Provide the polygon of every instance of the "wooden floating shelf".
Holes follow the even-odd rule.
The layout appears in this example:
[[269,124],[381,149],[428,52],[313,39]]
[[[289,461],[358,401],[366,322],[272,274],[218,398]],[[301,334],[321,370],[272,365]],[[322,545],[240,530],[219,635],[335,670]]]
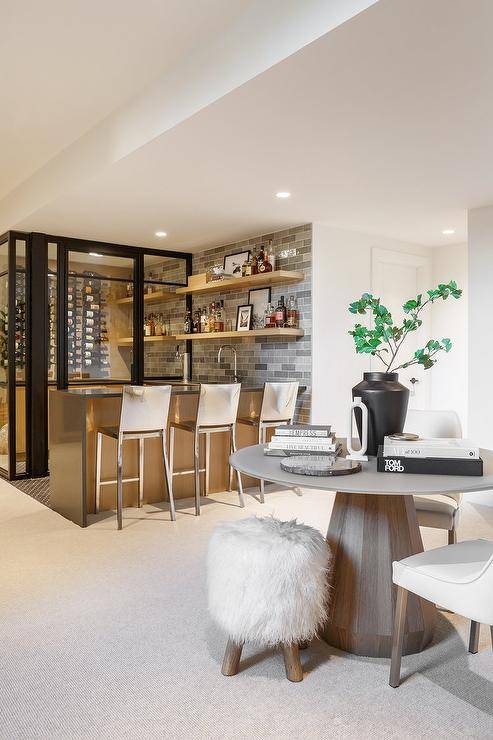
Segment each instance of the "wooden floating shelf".
[[[176,292],[166,291],[157,291],[152,293],[144,293],[144,303],[157,303],[178,298]],[[133,305],[133,297],[126,297],[113,302],[120,305]]]
[[[158,336],[144,336],[144,343],[151,343],[171,341],[175,341],[179,338],[174,335],[162,335]],[[124,338],[118,338],[118,346],[133,346],[133,337],[126,337]]]
[[[212,293],[217,293],[234,290],[246,290],[251,288],[262,287],[284,284],[292,284],[300,282],[304,279],[304,273],[297,271],[278,270],[267,273],[261,273],[247,277],[232,278],[205,283],[205,275],[204,282],[198,281],[198,285],[194,280],[193,285],[176,289],[176,295],[184,295],[189,294],[196,295]],[[192,276],[197,279],[200,276]]]
[[304,336],[304,329],[282,328],[272,328],[270,329],[258,329],[246,331],[233,331],[187,334],[176,334],[175,339],[180,341],[189,340],[200,340],[243,339],[248,339],[258,337],[299,337]]

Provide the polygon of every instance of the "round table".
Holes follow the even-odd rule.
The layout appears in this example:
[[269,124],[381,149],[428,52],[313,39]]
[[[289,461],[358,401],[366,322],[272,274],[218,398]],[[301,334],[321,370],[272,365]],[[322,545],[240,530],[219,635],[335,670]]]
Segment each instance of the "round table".
[[[330,599],[329,618],[322,635],[328,643],[345,651],[365,656],[390,657],[396,591],[392,586],[392,562],[424,550],[412,496],[479,491],[493,489],[493,451],[481,450],[484,466],[483,477],[377,473],[375,457],[362,464],[362,471],[353,475],[314,477],[287,473],[280,468],[280,458],[264,456],[262,444],[240,449],[230,457],[230,464],[241,473],[290,487],[309,487],[337,492],[326,539],[333,555],[333,565],[330,580]],[[421,651],[431,639],[436,613],[435,605],[410,594],[408,605],[404,650],[405,654]]]

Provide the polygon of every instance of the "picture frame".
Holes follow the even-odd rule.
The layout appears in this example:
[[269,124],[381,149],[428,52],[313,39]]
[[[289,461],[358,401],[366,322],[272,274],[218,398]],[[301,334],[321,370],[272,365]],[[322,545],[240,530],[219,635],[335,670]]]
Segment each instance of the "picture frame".
[[237,310],[236,327],[236,331],[248,331],[251,329],[253,310],[253,306],[249,304],[238,306]]
[[242,266],[244,262],[250,259],[251,253],[250,249],[244,251],[225,256],[223,262],[223,267],[225,275],[232,275],[235,277],[242,277]]
[[248,299],[248,303],[253,306],[252,317],[252,324],[253,328],[263,328],[265,307],[271,302],[271,287],[261,287],[263,288],[251,289],[249,290]]

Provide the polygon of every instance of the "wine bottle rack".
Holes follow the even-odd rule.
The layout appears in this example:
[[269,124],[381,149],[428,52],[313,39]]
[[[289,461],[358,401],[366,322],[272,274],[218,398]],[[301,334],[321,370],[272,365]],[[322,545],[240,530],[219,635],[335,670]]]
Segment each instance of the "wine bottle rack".
[[107,328],[107,322],[108,318],[106,309],[108,289],[104,281],[100,279],[93,272],[82,275],[68,275],[68,363],[69,377],[74,379],[87,377],[104,379],[110,376],[110,361]]

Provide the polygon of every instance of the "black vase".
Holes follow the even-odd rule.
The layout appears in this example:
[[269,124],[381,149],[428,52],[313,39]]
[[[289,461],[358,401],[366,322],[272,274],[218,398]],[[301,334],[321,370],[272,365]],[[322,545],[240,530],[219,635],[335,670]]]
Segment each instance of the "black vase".
[[[386,435],[402,432],[404,427],[407,411],[409,395],[409,389],[399,383],[397,373],[374,372],[364,372],[363,380],[352,389],[353,398],[360,397],[368,409],[368,443],[367,454],[375,456]],[[360,441],[362,437],[362,414],[360,409],[355,409],[355,415]]]

